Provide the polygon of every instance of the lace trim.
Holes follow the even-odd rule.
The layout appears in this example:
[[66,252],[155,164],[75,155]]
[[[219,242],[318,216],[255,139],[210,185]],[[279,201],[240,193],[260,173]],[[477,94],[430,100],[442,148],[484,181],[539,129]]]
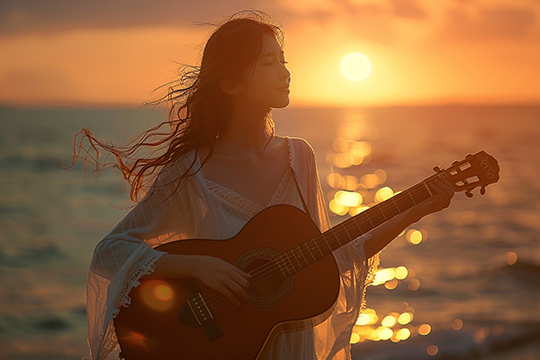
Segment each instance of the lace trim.
[[[105,360],[110,353],[114,351],[118,344],[118,340],[114,325],[113,319],[119,314],[121,306],[128,307],[131,303],[131,299],[128,295],[132,288],[139,286],[141,284],[139,280],[142,276],[152,273],[155,269],[155,262],[167,253],[158,253],[154,255],[129,278],[113,308],[111,314],[111,318],[108,323],[101,332],[99,337],[101,340],[99,351],[99,360]],[[91,358],[96,359],[92,354]]]
[[291,167],[289,167],[286,172],[279,185],[269,203],[269,205],[271,205],[276,202],[279,201],[285,192],[288,186],[290,180],[292,176],[292,171],[293,171]]
[[365,310],[366,306],[366,301],[365,299],[367,286],[373,282],[375,275],[377,269],[380,261],[379,256],[380,252],[368,259],[364,259],[366,258],[365,251],[363,246],[365,241],[372,237],[369,232],[360,237],[359,239],[353,241],[353,246],[358,252],[362,253],[364,258],[362,266],[365,272],[361,275],[364,277],[363,283],[362,298],[361,302],[360,313]]
[[[238,210],[244,211],[247,210],[254,214],[258,213],[265,208],[259,204],[253,202],[234,191],[211,180],[205,178],[205,182],[210,193],[215,196],[220,200],[234,207]],[[292,175],[293,167],[293,150],[291,144],[291,138],[286,137],[289,154],[289,167],[284,174],[279,184],[271,198],[267,206],[269,206],[275,203],[281,198],[285,191]]]
[[119,297],[115,303],[112,313],[112,317],[113,319],[117,316],[120,311],[121,306],[128,307],[131,303],[131,299],[128,295],[132,288],[140,285],[141,284],[139,280],[142,276],[149,274],[155,271],[155,262],[161,258],[166,253],[158,253],[153,256],[142,266],[138,269],[136,273],[131,276],[124,287]]

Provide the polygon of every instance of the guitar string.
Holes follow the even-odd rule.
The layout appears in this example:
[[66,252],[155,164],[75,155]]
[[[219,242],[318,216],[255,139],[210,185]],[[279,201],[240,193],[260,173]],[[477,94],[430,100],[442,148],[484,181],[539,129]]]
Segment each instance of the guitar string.
[[[292,275],[296,272],[296,268],[293,262],[294,258],[299,265],[301,270],[303,268],[299,260],[299,256],[295,254],[295,249],[298,248],[298,253],[305,258],[307,253],[309,256],[315,257],[306,244],[305,247],[308,251],[308,253],[304,252],[300,247],[304,243],[281,254],[277,257],[249,273],[255,277],[257,275],[259,281],[277,271],[278,277],[282,276],[278,273],[283,272],[285,278]],[[319,245],[327,244],[325,245],[332,251],[328,241],[322,233],[314,238],[309,240],[314,242],[322,256],[314,260],[317,261],[330,254],[330,253],[324,255]],[[215,294],[200,294],[203,296],[202,300],[209,306],[215,307],[216,303],[215,300],[224,295],[219,292],[214,290]],[[406,190],[411,196],[417,196],[426,192],[426,188],[422,187],[423,183],[420,183]],[[339,237],[345,234],[350,237],[345,224],[342,230],[334,231],[333,233],[336,239],[332,241],[339,241]],[[278,261],[283,261],[283,265],[289,274],[286,275]],[[266,282],[273,280],[277,277],[275,275],[274,277],[266,280]],[[386,218],[381,208],[379,208],[384,218]],[[195,303],[199,305],[200,301],[198,299]],[[360,231],[364,234],[364,233],[355,222]],[[371,223],[371,221],[367,213],[366,215]],[[413,199],[413,204],[417,204]],[[397,208],[399,211],[399,206],[395,205]],[[308,262],[306,266],[311,265]],[[251,282],[256,281],[254,278]],[[402,205],[405,201],[401,201]]]
[[[291,249],[265,264],[260,267],[253,270],[253,276],[258,276],[259,280],[260,281],[269,274],[277,272],[278,273],[278,277],[282,275],[279,274],[280,270],[282,271],[285,278],[292,275],[296,272],[296,268],[291,259],[290,255],[293,255],[300,266],[300,270],[303,268],[300,263],[297,256],[293,253],[295,248],[299,248],[299,251],[302,256],[305,257],[304,251],[297,246],[297,247]],[[326,239],[322,233],[316,237],[310,240],[314,242],[322,256],[314,261],[316,261],[330,254],[323,254],[319,246],[323,243],[319,240],[322,240],[331,251],[329,243]],[[407,191],[413,192],[412,195],[416,196],[426,191],[424,187],[419,187],[423,184],[421,183],[414,186]],[[202,299],[207,305],[215,306],[215,303],[212,304],[216,297],[220,297],[221,293],[214,290],[217,294],[210,298],[211,294]],[[344,226],[343,228],[344,230],[337,233],[335,231],[333,235],[337,235],[335,239],[339,242],[337,238],[345,233],[349,236],[349,233]],[[282,268],[280,264],[273,260],[282,260],[288,275],[286,275]],[[306,249],[309,251],[311,256],[314,257],[313,254],[306,245]],[[284,255],[287,255],[283,259],[278,259]],[[416,186],[419,186],[417,190],[413,190]],[[288,259],[289,264],[287,264],[285,258]],[[195,301],[195,303],[199,304],[199,301]],[[267,273],[259,274],[262,272],[266,272]],[[286,254],[290,252],[293,254]],[[292,266],[292,272],[290,266]],[[252,282],[257,279],[253,279]],[[272,278],[268,280],[273,280]],[[310,264],[308,263],[306,266]],[[384,218],[384,212],[383,215]]]
[[[284,274],[285,278],[292,275],[296,272],[296,268],[291,259],[290,255],[294,257],[300,266],[300,269],[304,268],[301,265],[297,255],[294,254],[294,249],[298,248],[301,255],[305,257],[304,251],[298,246],[280,255],[280,257],[285,256],[289,263],[287,265],[285,258],[282,258],[283,264],[289,275],[286,275],[282,268],[280,264],[273,260],[281,260],[276,258],[263,265],[260,267],[253,270],[253,275],[259,278],[251,280],[251,282],[263,280],[268,275],[272,275],[272,273],[278,273],[277,277],[281,277],[280,270]],[[331,250],[329,243],[323,235],[324,234],[320,234],[320,235],[312,239],[315,243],[321,253],[322,257],[314,261],[316,261],[330,254],[323,254],[318,245],[322,245],[321,240],[325,242],[327,247]],[[221,293],[214,290],[215,294],[207,295],[202,300],[208,305],[215,306],[215,301],[216,297],[220,297]],[[426,188],[420,187],[416,190],[414,190],[415,187],[421,185],[421,183],[414,186],[407,191],[413,192],[413,195],[416,196],[425,191]],[[344,226],[344,230],[337,233],[335,231],[334,234],[337,235],[336,238],[339,244],[337,237],[342,235],[345,233],[349,234]],[[265,280],[268,282],[268,280],[273,280],[273,278]],[[195,301],[195,303],[199,304],[199,301]],[[313,253],[310,252],[310,253],[313,258]],[[290,252],[292,252],[292,254],[286,254]],[[306,244],[306,249],[310,250],[308,249]],[[267,272],[262,274],[261,272]],[[215,295],[212,298],[211,295]],[[292,267],[292,272],[291,269],[291,265]],[[308,263],[306,266],[310,264]]]
[[[219,308],[220,308],[223,303],[223,300],[227,300],[227,298],[222,294],[221,293],[211,289],[211,290],[206,293],[213,293],[218,294],[212,299],[208,300],[209,296],[213,295],[212,294],[208,295],[206,302],[202,293],[201,296],[202,300],[208,305],[211,306],[215,310]],[[268,277],[268,275],[272,275],[272,273],[277,273],[278,275],[270,279],[271,280],[278,278],[282,276],[279,271],[275,265],[268,265],[273,261],[270,261],[270,262],[254,270],[255,271],[265,267],[270,267],[271,269],[261,276],[260,274],[259,277],[260,278],[251,280],[253,284],[256,280],[261,281],[266,277]],[[431,179],[430,177],[422,182],[406,190],[405,192],[409,192],[412,193],[416,191],[415,196],[425,191],[424,190],[424,189],[421,185],[425,184],[428,180],[432,180]],[[294,272],[291,272],[289,276],[285,276],[285,280],[288,277],[293,275],[296,271],[296,269],[292,263],[292,262],[289,258],[289,261],[293,267]],[[326,243],[326,240],[323,235],[324,234],[320,234],[320,235],[313,239],[311,240],[318,241],[317,238],[319,238],[322,236],[323,239]],[[430,192],[430,195],[426,199],[420,200],[420,203],[431,197],[433,197],[433,196]],[[442,176],[441,174],[436,174],[432,177],[434,178]],[[331,253],[324,255],[321,253],[323,255],[321,259]],[[394,203],[398,209],[399,211],[399,208],[395,202]],[[419,189],[418,187],[417,192],[415,189],[418,185]],[[286,252],[288,252],[292,250],[294,250],[294,247],[293,249],[292,249]],[[300,265],[300,263],[297,259],[298,264]],[[413,199],[413,204],[414,202],[416,206],[416,204]],[[315,261],[320,260],[320,259],[316,259]],[[214,302],[211,305],[210,302]],[[306,266],[311,264],[308,263]],[[429,190],[427,187],[425,189]],[[299,268],[302,269],[302,266]],[[412,194],[411,197],[412,199]],[[401,214],[401,209],[400,212]],[[383,215],[384,217],[384,212]],[[345,231],[346,233],[346,228]],[[327,244],[328,246],[328,241]],[[286,253],[282,254],[283,255]],[[289,271],[290,273],[290,268]]]

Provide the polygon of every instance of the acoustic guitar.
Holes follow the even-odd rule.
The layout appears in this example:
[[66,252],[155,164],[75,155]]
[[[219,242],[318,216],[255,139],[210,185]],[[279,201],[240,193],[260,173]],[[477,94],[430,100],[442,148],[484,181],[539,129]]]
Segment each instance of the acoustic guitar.
[[456,191],[465,191],[469,197],[473,188],[480,187],[483,194],[487,185],[499,180],[499,165],[493,157],[482,151],[463,159],[444,171],[435,166],[436,174],[410,188],[322,233],[308,215],[296,207],[282,204],[269,207],[254,216],[235,237],[225,240],[198,239],[177,241],[158,246],[157,250],[175,254],[207,255],[220,258],[253,275],[248,290],[249,302],[237,307],[218,292],[208,288],[194,279],[141,279],[141,284],[130,292],[131,304],[121,310],[114,321],[122,356],[127,360],[160,360],[191,359],[214,360],[220,359],[249,360],[260,358],[271,341],[281,333],[310,328],[322,322],[333,312],[340,285],[340,276],[332,252],[435,194],[430,185],[437,178],[446,178]]

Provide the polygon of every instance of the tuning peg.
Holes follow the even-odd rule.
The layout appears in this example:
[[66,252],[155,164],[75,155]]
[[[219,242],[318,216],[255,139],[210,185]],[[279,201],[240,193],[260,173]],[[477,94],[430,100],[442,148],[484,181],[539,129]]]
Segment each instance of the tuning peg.
[[455,161],[451,164],[454,165],[456,164],[459,163],[459,161]]
[[465,157],[467,158],[472,156],[472,154],[469,154]]
[[465,191],[465,195],[470,198],[473,197],[473,193],[469,190],[471,189],[469,189]]
[[433,170],[438,173],[441,173],[442,171],[439,166],[435,166],[434,168],[433,166]]
[[485,186],[482,186],[480,190],[480,194],[483,195],[485,194],[486,190],[485,191]]

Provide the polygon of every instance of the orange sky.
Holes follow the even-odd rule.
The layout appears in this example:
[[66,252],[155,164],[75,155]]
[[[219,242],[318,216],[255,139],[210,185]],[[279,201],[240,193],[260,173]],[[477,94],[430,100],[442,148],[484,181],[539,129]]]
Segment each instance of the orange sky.
[[[255,1],[235,0],[228,1],[202,0],[196,2],[127,0],[86,2],[21,0],[0,5],[0,103],[21,106],[51,106],[140,104],[150,96],[153,89],[173,78],[177,67],[173,61],[195,63],[211,27],[197,26],[189,21],[215,21],[240,9],[255,8],[269,12],[283,23],[287,40],[285,51],[292,77],[291,90],[291,106],[325,106],[340,107],[464,103],[540,103],[540,2],[536,0],[264,0]],[[347,80],[340,72],[340,59],[352,52],[361,52],[372,61],[372,73],[366,80],[355,82]]]

